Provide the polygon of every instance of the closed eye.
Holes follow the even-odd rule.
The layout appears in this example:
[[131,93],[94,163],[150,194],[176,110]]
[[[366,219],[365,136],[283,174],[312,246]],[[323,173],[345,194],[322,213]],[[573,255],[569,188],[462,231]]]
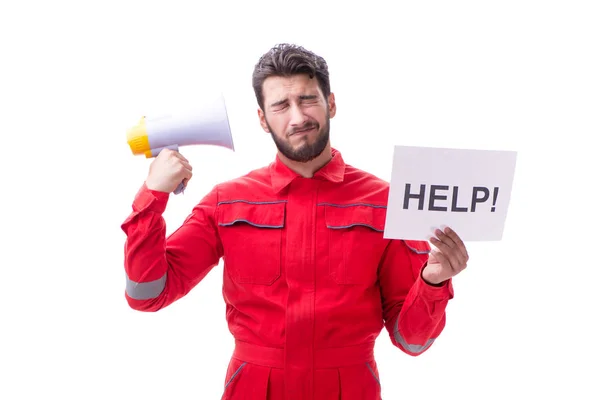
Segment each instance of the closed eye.
[[274,112],[277,112],[285,110],[287,107],[288,109],[288,104],[286,103],[279,105],[271,110]]
[[304,103],[314,103],[318,101],[318,97],[315,95],[306,95],[302,96],[299,96],[299,99]]

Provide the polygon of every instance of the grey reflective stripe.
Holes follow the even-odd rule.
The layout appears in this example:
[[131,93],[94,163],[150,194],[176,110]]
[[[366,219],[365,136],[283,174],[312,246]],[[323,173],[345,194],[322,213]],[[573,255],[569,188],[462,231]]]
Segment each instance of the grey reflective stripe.
[[238,222],[243,222],[256,227],[265,228],[283,228],[284,225],[266,225],[256,224],[249,221],[245,219],[237,219],[230,222],[224,223],[219,223],[219,226],[229,226],[233,225]]
[[408,248],[412,251],[417,254],[426,254],[430,253],[430,250],[419,250],[411,246],[405,241],[404,242]]
[[232,376],[225,386],[226,389],[229,385],[246,364],[246,362],[244,362],[236,371]]
[[329,206],[342,208],[358,206],[365,206],[375,208],[381,208],[385,209],[388,207],[384,205],[378,205],[366,203],[357,203],[345,204],[325,203],[318,203],[317,206]]
[[153,281],[140,283],[133,281],[126,275],[126,291],[127,295],[133,299],[138,300],[146,300],[158,297],[162,292],[165,286],[166,282],[166,274],[160,278]]
[[240,199],[236,200],[234,200],[224,201],[218,202],[217,205],[228,204],[238,203],[255,204],[260,204],[258,205],[267,204],[274,204],[287,203],[287,200],[283,200],[265,201],[252,201]]
[[[337,204],[333,203],[318,203],[317,206],[327,206],[341,208],[346,208],[351,207],[362,206],[374,208],[382,208],[384,209],[388,207],[366,203]],[[354,226],[364,226],[379,232],[384,232],[384,230],[379,229],[372,225],[364,223],[352,223],[348,225],[338,226],[327,225],[327,228],[332,229],[345,229],[350,228]]]
[[408,344],[401,335],[399,331],[395,329],[394,336],[395,338],[398,343],[405,349],[410,352],[415,353],[421,353],[431,346],[435,339],[429,339],[424,345],[420,345]]
[[380,381],[377,377],[371,366],[370,367],[369,363],[366,363],[367,366],[374,378],[380,386]]
[[327,228],[334,229],[344,229],[349,228],[355,226],[362,226],[367,227],[376,231],[380,232],[384,232],[384,230],[379,229],[373,226],[373,225],[362,223],[353,223],[353,224],[342,226],[335,226],[327,225]]

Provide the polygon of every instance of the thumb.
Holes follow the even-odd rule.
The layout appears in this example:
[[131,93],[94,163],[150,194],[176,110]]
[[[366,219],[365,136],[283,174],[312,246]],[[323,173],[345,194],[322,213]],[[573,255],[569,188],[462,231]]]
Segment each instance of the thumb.
[[436,255],[440,252],[436,250],[432,250],[429,255],[429,258],[428,263],[432,264],[439,263],[440,263],[439,259]]

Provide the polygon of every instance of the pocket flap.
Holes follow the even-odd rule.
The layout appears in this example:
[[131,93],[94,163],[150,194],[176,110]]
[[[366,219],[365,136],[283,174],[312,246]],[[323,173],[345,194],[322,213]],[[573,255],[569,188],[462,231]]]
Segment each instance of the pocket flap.
[[285,219],[285,202],[259,202],[233,201],[235,202],[220,203],[218,209],[218,222],[219,226],[227,227],[239,223],[244,223],[261,228],[283,228]]
[[403,241],[409,249],[413,252],[417,254],[426,254],[430,253],[431,249],[431,248],[428,242],[424,241],[412,240],[403,240]]
[[368,205],[353,205],[349,206],[327,206],[325,210],[325,216],[327,227],[331,229],[346,229],[358,226],[366,227],[379,232],[383,232],[385,227],[386,208]]

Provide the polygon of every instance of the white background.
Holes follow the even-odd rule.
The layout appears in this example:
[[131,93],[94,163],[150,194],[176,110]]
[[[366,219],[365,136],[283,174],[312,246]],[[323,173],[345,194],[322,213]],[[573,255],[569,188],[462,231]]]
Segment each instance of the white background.
[[338,3],[264,1],[242,2],[7,1],[0,8],[0,81],[1,189],[0,399],[219,399],[233,341],[226,327],[219,266],[184,299],[159,313],[147,314],[129,310],[124,298],[123,243],[122,221],[127,217],[134,194],[146,176],[149,160],[132,156],[125,141],[125,130],[146,113],[197,95],[193,88],[207,81],[221,84],[226,94],[237,151],[200,147],[181,149],[193,163],[195,175],[184,196],[172,197],[165,215],[170,232],[180,224],[193,206],[213,185],[273,161],[275,147],[258,123],[250,76],[256,59],[276,42],[296,42],[325,56],[330,65],[332,86],[337,96],[338,114],[332,121],[332,141],[349,163],[389,180],[394,144],[517,150],[519,159],[503,242],[470,244],[470,267],[455,279],[456,298],[449,304],[447,329],[428,353],[413,359],[392,346],[384,331],[376,349],[385,399],[521,399],[540,398],[598,399],[598,342],[598,162],[594,160],[600,124],[600,15],[596,1],[454,1]]

